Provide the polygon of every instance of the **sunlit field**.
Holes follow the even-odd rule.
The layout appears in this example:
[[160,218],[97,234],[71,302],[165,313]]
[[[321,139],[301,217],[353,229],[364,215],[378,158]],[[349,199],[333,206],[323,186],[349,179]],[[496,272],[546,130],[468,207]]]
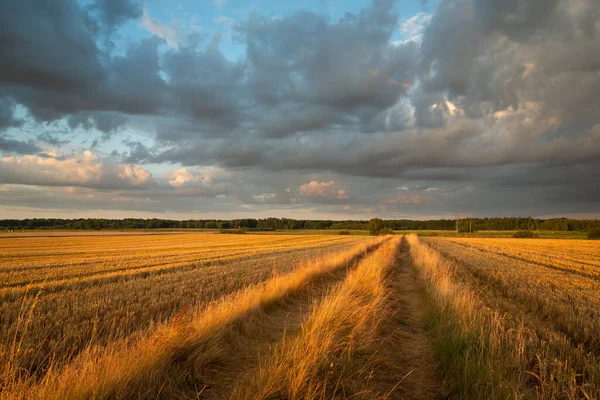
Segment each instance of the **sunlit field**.
[[5,238],[0,240],[0,365],[12,362],[17,370],[42,374],[49,364],[57,365],[72,358],[87,346],[125,338],[132,333],[141,331],[170,318],[187,307],[196,307],[245,287],[265,280],[274,275],[288,272],[298,265],[347,250],[361,239],[354,236],[292,236],[192,234],[160,235],[119,235],[24,238]]
[[598,398],[600,394],[600,242],[589,240],[530,239],[463,237],[323,235],[184,233],[128,234],[106,232],[101,235],[72,234],[0,238],[0,399],[157,399],[334,399],[415,399]]
[[448,388],[467,397],[487,397],[504,398],[515,396],[542,398],[597,398],[600,394],[600,243],[595,241],[520,239],[449,238],[412,238],[411,244],[414,257],[432,286],[432,300],[436,310],[431,314],[432,325],[438,328],[438,349],[446,371]]

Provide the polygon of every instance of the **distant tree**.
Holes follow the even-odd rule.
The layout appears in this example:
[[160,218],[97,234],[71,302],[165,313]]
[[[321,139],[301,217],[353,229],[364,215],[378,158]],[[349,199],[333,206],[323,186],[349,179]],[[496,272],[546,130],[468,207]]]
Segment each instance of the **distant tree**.
[[[73,229],[77,230],[88,229],[143,229],[188,228],[223,228],[228,229],[247,228],[251,230],[262,230],[269,231],[285,229],[327,229],[339,231],[344,230],[370,230],[369,222],[360,220],[337,221],[325,220],[294,220],[286,218],[271,218],[266,219],[202,220],[193,220],[183,221],[173,220],[128,218],[119,220],[109,219],[73,219],[39,218],[19,220],[13,219],[6,219],[0,220],[0,229],[10,229],[14,230],[27,229]],[[459,227],[462,232],[493,230],[534,230],[569,231],[588,231],[595,228],[600,228],[600,220],[575,220],[563,218],[545,219],[509,217],[507,218],[471,218],[462,222]],[[383,220],[383,224],[390,230],[456,230],[456,223],[454,219],[420,221],[416,220]]]
[[589,229],[587,236],[588,239],[600,239],[600,228],[594,228],[590,230]]
[[374,218],[369,221],[368,226],[368,230],[369,228],[370,235],[377,236],[377,235],[386,234],[390,232],[385,222],[381,219],[377,218]]
[[220,225],[219,228],[222,229],[230,229],[232,228],[231,223],[227,221],[224,221],[218,224]]

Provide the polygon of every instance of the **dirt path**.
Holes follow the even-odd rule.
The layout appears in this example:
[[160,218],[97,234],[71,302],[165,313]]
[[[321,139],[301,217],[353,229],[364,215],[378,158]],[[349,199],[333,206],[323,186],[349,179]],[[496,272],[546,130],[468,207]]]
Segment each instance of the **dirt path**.
[[[397,266],[389,276],[389,299],[387,303],[390,319],[382,323],[380,337],[372,352],[359,356],[355,361],[359,367],[366,365],[373,369],[371,381],[367,384],[369,392],[377,398],[398,399],[440,399],[440,383],[435,374],[435,361],[431,341],[425,330],[422,299],[424,285],[416,276],[408,250],[408,244],[403,239]],[[200,399],[229,399],[236,383],[250,379],[261,358],[267,355],[272,347],[284,340],[295,336],[300,330],[303,322],[314,304],[320,302],[331,289],[345,279],[349,269],[342,268],[313,282],[309,288],[301,294],[272,309],[267,310],[252,324],[252,332],[244,332],[241,327],[227,335],[227,351],[220,356],[218,361],[207,366],[202,375],[202,387],[198,387]]]
[[423,282],[418,278],[410,257],[408,243],[403,239],[397,266],[389,278],[390,296],[388,304],[393,315],[389,323],[382,323],[382,334],[383,339],[379,347],[376,367],[375,367],[373,387],[379,394],[388,395],[387,399],[437,399],[442,398],[440,390],[441,383],[435,372],[436,365],[433,347],[431,340],[425,329],[423,296],[424,286]]
[[302,323],[314,304],[320,302],[329,291],[337,284],[343,281],[350,269],[361,260],[357,260],[346,268],[342,268],[319,278],[310,284],[300,295],[290,298],[285,302],[256,317],[261,320],[256,323],[249,322],[252,327],[252,332],[244,332],[242,328],[227,335],[227,351],[219,357],[218,361],[207,366],[202,375],[204,387],[199,388],[201,392],[199,399],[229,399],[236,382],[242,380],[251,375],[261,358],[268,354],[271,348],[286,338],[295,336],[301,329]]

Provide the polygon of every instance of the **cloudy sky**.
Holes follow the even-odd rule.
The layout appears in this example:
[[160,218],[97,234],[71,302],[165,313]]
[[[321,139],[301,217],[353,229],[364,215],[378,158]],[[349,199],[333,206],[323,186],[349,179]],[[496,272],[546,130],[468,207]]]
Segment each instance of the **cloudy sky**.
[[0,209],[1,217],[95,217],[222,218],[275,216],[336,219],[452,217],[455,212],[476,216],[547,216],[600,217],[600,3],[596,0],[316,0],[283,2],[270,0],[20,0],[0,2]]

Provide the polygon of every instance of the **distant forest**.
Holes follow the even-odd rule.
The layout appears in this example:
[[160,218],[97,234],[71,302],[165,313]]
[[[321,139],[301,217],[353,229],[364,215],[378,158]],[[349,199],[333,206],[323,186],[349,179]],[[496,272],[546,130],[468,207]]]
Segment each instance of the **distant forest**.
[[[16,230],[29,229],[60,229],[79,230],[126,229],[191,229],[196,228],[217,229],[245,228],[249,230],[263,231],[276,230],[322,229],[339,230],[368,230],[368,221],[354,220],[341,221],[323,220],[298,220],[283,218],[267,218],[266,219],[198,220],[132,219],[25,219],[21,220],[11,219],[0,220],[0,229]],[[469,223],[473,231],[490,230],[540,230],[563,231],[585,231],[595,227],[600,227],[600,220],[578,220],[562,218],[555,219],[511,218],[464,218],[459,221],[459,230],[464,231],[469,231]],[[396,230],[456,230],[456,223],[455,219],[441,219],[439,220],[384,220],[387,227]]]

